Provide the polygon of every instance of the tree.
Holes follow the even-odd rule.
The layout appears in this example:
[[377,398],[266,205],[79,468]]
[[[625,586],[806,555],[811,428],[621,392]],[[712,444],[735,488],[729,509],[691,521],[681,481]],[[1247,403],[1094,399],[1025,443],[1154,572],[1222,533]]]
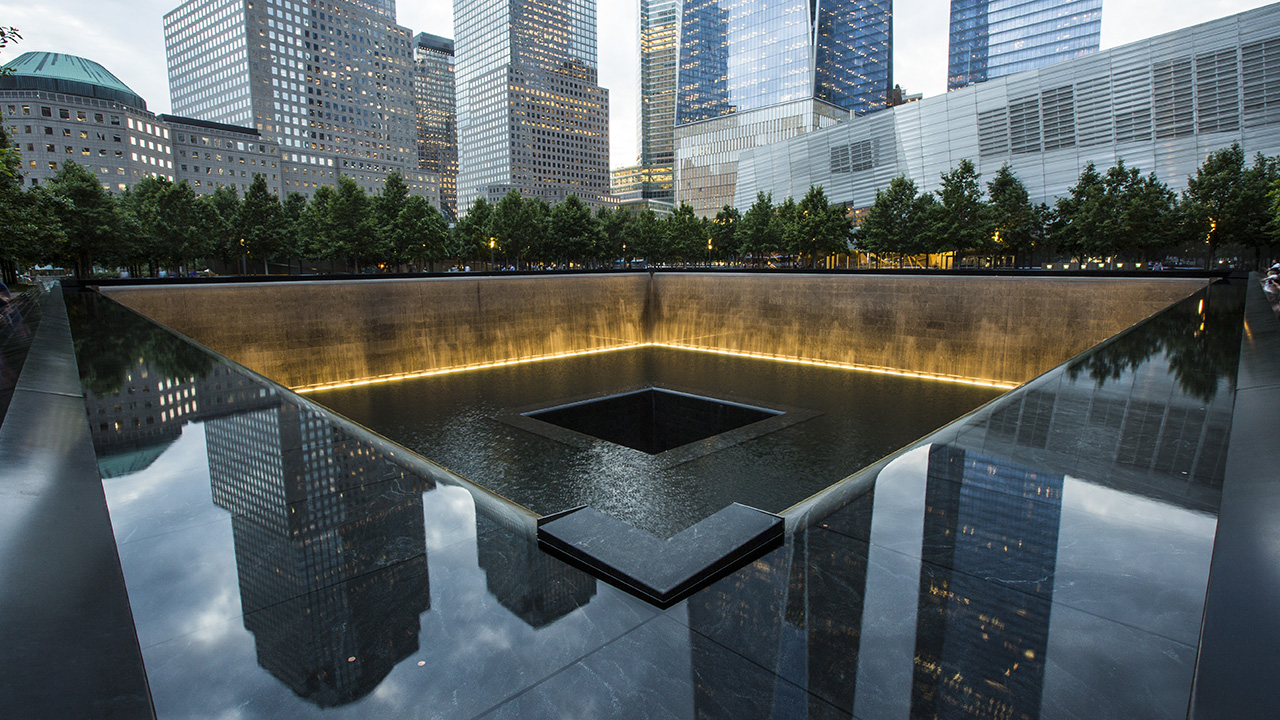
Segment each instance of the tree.
[[771,193],[759,192],[755,201],[743,216],[736,236],[738,240],[740,253],[745,256],[755,256],[757,266],[760,257],[770,255],[781,250],[782,242],[780,227],[776,216]]
[[490,250],[528,260],[532,242],[535,234],[531,226],[536,222],[533,216],[533,209],[529,207],[522,195],[516,190],[510,190],[494,208],[486,224],[486,233],[491,241]]
[[66,162],[56,173],[49,184],[52,194],[61,204],[59,218],[67,241],[63,246],[63,255],[74,265],[77,278],[86,279],[92,275],[95,260],[108,257],[119,250],[121,220],[114,198],[105,190],[91,172],[74,162]]
[[787,228],[785,243],[788,251],[800,257],[807,258],[807,267],[814,267],[819,255],[833,254],[847,251],[851,225],[842,206],[831,207],[822,188],[811,185],[805,196],[797,205],[792,219]]
[[929,248],[955,251],[957,266],[967,251],[986,253],[993,249],[993,229],[989,224],[978,173],[972,161],[963,158],[957,167],[941,176],[941,187],[936,191],[940,204],[940,211],[934,214],[935,223],[930,232],[938,242],[938,246]]
[[930,235],[932,228],[940,224],[935,215],[939,211],[937,202],[931,194],[918,192],[913,181],[901,175],[891,180],[887,188],[880,190],[855,234],[857,246],[861,249],[877,256],[877,264],[882,256],[897,255],[901,266],[903,257],[926,252],[937,244]]
[[637,248],[633,240],[628,247],[630,225],[634,224],[632,214],[627,208],[612,209],[607,207],[601,207],[597,212],[596,217],[600,230],[600,237],[597,247],[597,258],[603,261],[610,261],[620,259],[625,259],[629,252],[634,255]]
[[359,272],[364,264],[373,259],[376,253],[376,242],[369,210],[369,200],[364,190],[349,176],[343,175],[339,177],[337,188],[329,204],[329,237],[333,244],[332,256],[350,259],[355,271]]
[[380,192],[371,198],[369,207],[371,223],[376,237],[371,244],[371,250],[374,256],[393,265],[405,263],[412,254],[414,239],[400,231],[404,227],[397,227],[396,222],[404,208],[409,194],[400,171],[390,172]]
[[279,198],[269,190],[262,174],[255,173],[254,178],[246,192],[237,217],[237,221],[241,234],[242,249],[251,257],[262,262],[264,274],[269,273],[268,262],[278,256],[285,247],[284,238],[285,225]]
[[708,235],[704,222],[697,217],[692,207],[686,203],[682,203],[667,219],[665,225],[663,258],[668,259],[680,259],[686,263],[693,263],[705,251]]
[[641,257],[650,262],[657,262],[662,253],[664,227],[663,223],[652,209],[647,208],[635,213],[631,213],[627,233],[630,243],[627,253],[629,257]]
[[334,236],[335,226],[333,208],[336,192],[332,186],[322,185],[316,189],[302,214],[300,235],[298,245],[299,255],[307,259],[332,261],[342,256]]
[[1108,231],[1109,215],[1107,210],[1106,186],[1094,163],[1089,163],[1081,172],[1076,184],[1069,190],[1068,195],[1057,199],[1049,226],[1049,237],[1058,251],[1082,262],[1098,255]]
[[306,197],[298,192],[294,191],[287,194],[281,204],[282,233],[281,242],[281,257],[299,258],[299,272],[303,271],[302,264],[304,242],[303,239],[306,228],[305,218],[308,201]]
[[24,193],[20,191],[7,195],[0,204],[0,225],[6,229],[0,235],[0,277],[6,284],[16,283],[18,270],[21,266],[53,261],[62,255],[66,237],[58,218],[65,206],[49,190],[49,186],[36,186]]
[[211,195],[200,197],[200,203],[206,203],[208,211],[203,215],[209,223],[208,228],[214,255],[225,262],[238,261],[241,252],[239,241],[240,237],[238,222],[240,200],[235,189],[220,184]]
[[736,233],[741,220],[741,213],[730,205],[725,205],[710,222],[709,229],[710,237],[713,247],[713,251],[727,257],[740,254]]
[[1108,201],[1104,207],[1115,216],[1109,222],[1107,236],[1099,245],[1108,249],[1113,254],[1132,257],[1144,256],[1149,248],[1165,246],[1175,234],[1173,222],[1177,196],[1152,173],[1143,177],[1137,168],[1126,168],[1122,160],[1109,170],[1104,181]]
[[1036,238],[1043,234],[1038,227],[1038,217],[1035,206],[1030,203],[1027,189],[1013,172],[1010,165],[1006,162],[987,184],[988,202],[985,207],[987,225],[992,228],[994,252],[1020,257],[1032,251]]
[[1277,175],[1275,161],[1258,154],[1252,168],[1246,168],[1244,153],[1238,142],[1231,146],[1211,153],[1194,176],[1188,179],[1188,186],[1183,195],[1184,222],[1197,243],[1202,239],[1207,245],[1208,264],[1211,268],[1219,247],[1228,243],[1257,248],[1267,243],[1266,230],[1270,218],[1265,200],[1267,188]]
[[488,203],[484,197],[477,197],[468,212],[460,219],[455,228],[455,242],[452,255],[460,259],[466,257],[479,257],[483,254],[483,250],[488,249],[490,241],[487,226],[494,208]]
[[556,239],[563,249],[563,260],[580,263],[598,256],[597,248],[601,240],[601,229],[599,223],[589,208],[575,194],[570,194],[564,202],[557,204],[550,212],[550,236]]
[[412,195],[405,199],[404,206],[393,224],[393,234],[401,238],[407,243],[404,258],[398,261],[416,260],[420,266],[428,262],[433,263],[446,259],[449,255],[449,233],[447,224],[442,215],[421,196]]

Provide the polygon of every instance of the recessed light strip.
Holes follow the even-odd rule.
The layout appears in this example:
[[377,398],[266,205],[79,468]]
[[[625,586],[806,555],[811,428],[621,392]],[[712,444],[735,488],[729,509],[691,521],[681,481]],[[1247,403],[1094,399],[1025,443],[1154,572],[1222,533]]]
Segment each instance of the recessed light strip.
[[652,346],[779,362],[794,364],[874,373],[879,374],[915,378],[1007,390],[1017,387],[1018,383],[1005,382],[986,379],[922,372],[917,372],[879,366],[819,360],[772,354],[728,350],[710,347],[664,343],[647,343]]
[[551,360],[610,352],[621,350],[645,347],[649,343],[633,343],[621,345],[507,359],[505,360],[408,373],[388,375],[343,382],[294,387],[290,389],[300,394],[305,394],[319,391],[375,384],[480,370]]
[[729,350],[709,347],[657,342],[625,344],[607,347],[523,357],[491,362],[408,373],[381,376],[350,381],[295,387],[293,391],[303,394],[320,391],[488,369],[558,359],[647,347],[658,347],[802,365],[914,378],[1006,390],[1017,387],[1018,383],[1004,382],[985,379],[905,370],[853,363],[827,361],[772,354]]

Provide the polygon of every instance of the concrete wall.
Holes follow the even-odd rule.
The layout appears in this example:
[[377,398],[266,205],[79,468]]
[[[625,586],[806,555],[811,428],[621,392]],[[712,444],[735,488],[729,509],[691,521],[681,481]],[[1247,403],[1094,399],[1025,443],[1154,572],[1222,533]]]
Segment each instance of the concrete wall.
[[283,283],[103,287],[103,293],[261,374],[294,389],[341,382],[643,343],[641,320],[649,278],[646,274],[621,276],[474,277]]
[[1016,384],[1031,379],[1206,285],[1203,279],[1114,279],[1051,277],[997,277],[861,275],[694,275],[666,274],[657,276],[652,341],[676,345],[879,367]]
[[104,287],[101,292],[286,386],[297,388],[655,342],[663,344],[871,366],[1009,383],[1026,381],[1203,286],[1207,280],[851,275],[723,274],[638,273],[613,275],[426,278],[405,280]]

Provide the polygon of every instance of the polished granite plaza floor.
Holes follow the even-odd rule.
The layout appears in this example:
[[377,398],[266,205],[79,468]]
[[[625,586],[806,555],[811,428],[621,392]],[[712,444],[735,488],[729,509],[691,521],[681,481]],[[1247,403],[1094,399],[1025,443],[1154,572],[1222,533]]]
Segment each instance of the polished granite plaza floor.
[[1223,482],[1240,335],[1242,289],[1219,284],[864,470],[867,491],[831,513],[794,518],[784,545],[664,611],[543,553],[526,529],[493,512],[442,473],[425,474],[354,433],[322,408],[188,343],[100,296],[67,297],[90,425],[152,699],[158,717],[673,718],[1176,718],[1187,713]]

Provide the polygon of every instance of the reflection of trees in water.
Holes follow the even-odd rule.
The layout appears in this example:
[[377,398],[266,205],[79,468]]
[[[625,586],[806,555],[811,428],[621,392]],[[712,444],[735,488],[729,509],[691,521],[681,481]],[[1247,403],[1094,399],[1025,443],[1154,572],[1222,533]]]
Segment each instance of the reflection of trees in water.
[[207,351],[151,323],[97,294],[86,293],[67,303],[81,379],[85,389],[99,396],[107,396],[121,389],[130,370],[141,360],[165,377],[173,379],[202,378],[214,367],[215,360]]
[[1072,362],[1067,369],[1068,376],[1075,381],[1083,371],[1096,380],[1098,388],[1128,372],[1135,371],[1157,353],[1163,353],[1168,358],[1169,366],[1183,392],[1208,402],[1215,396],[1221,379],[1226,378],[1235,384],[1242,328],[1243,293],[1240,288],[1219,283],[1164,311],[1084,357]]

